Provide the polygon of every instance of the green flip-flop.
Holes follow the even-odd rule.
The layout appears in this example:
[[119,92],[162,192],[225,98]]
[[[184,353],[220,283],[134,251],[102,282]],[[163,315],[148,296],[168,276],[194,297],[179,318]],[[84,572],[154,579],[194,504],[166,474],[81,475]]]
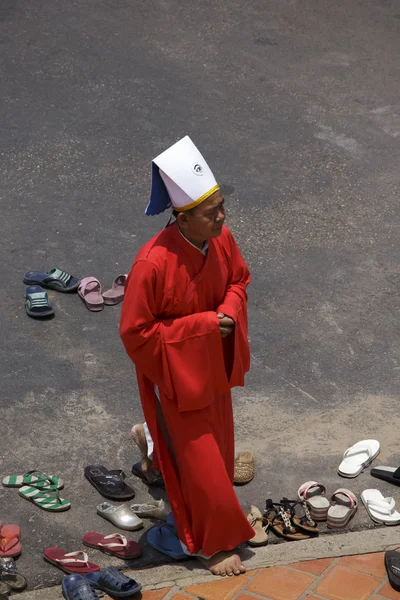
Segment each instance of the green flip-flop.
[[5,487],[15,487],[30,486],[39,489],[45,489],[49,491],[63,488],[64,484],[63,480],[57,476],[53,475],[48,475],[39,470],[34,469],[29,471],[22,475],[10,475],[5,477],[2,482]]
[[36,487],[26,486],[20,488],[19,495],[25,498],[41,508],[49,512],[59,512],[68,510],[71,506],[70,502],[60,497],[58,490],[48,492],[38,490]]

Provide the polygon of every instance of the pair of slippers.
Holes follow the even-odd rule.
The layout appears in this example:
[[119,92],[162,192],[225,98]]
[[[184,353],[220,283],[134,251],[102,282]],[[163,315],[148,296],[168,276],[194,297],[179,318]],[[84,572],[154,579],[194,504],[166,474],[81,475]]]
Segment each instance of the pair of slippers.
[[136,504],[128,502],[118,506],[110,502],[102,502],[97,507],[97,513],[102,517],[121,529],[133,531],[143,528],[143,523],[142,518],[152,518],[160,520],[166,520],[170,510],[169,506],[161,499],[145,504]]
[[45,318],[54,315],[54,310],[49,301],[48,294],[44,292],[43,287],[65,293],[73,292],[77,290],[80,283],[79,280],[63,270],[56,267],[47,272],[35,271],[29,271],[24,275],[23,282],[28,286],[25,291],[25,306],[27,314],[34,318]]
[[71,574],[64,578],[62,582],[62,591],[63,595],[66,600],[98,600],[99,596],[95,590],[99,590],[108,594],[114,598],[129,597],[140,592],[142,586],[133,579],[128,577],[123,574],[115,567],[107,567],[101,571],[88,573],[83,576],[80,574]]
[[299,500],[306,501],[310,509],[311,517],[316,521],[327,521],[328,528],[340,529],[345,527],[356,512],[358,507],[358,502],[354,493],[347,489],[343,488],[338,488],[328,500],[325,486],[315,481],[308,481],[301,485],[298,491]]
[[19,495],[31,502],[40,508],[49,512],[60,512],[68,510],[71,506],[70,502],[60,497],[59,490],[63,488],[64,484],[63,480],[57,476],[53,475],[48,475],[38,470],[32,470],[22,475],[10,475],[5,477],[2,482],[5,487],[19,488]]
[[274,503],[270,498],[266,502],[266,509],[263,515],[259,509],[255,506],[251,506],[247,519],[254,530],[255,534],[247,543],[251,546],[256,547],[267,545],[268,541],[268,530],[273,531],[277,536],[290,541],[307,539],[311,537],[316,537],[320,534],[316,523],[312,518],[307,505],[306,501],[291,501],[284,497],[279,503]]
[[121,302],[124,297],[125,287],[127,276],[126,274],[119,274],[114,280],[111,288],[103,293],[100,281],[94,277],[86,277],[81,280],[78,287],[78,294],[88,309],[93,312],[98,312],[104,309],[104,305],[115,305]]
[[[93,588],[109,594],[113,597],[128,597],[140,591],[141,587],[136,581],[121,574],[119,570],[114,567],[110,567],[100,570],[100,566],[89,561],[86,553],[81,551],[67,553],[59,547],[51,547],[44,550],[44,559],[71,576],[64,579],[62,585],[63,594],[66,599],[76,600],[80,598],[87,600],[98,598],[97,594],[88,594]],[[111,548],[116,549],[115,544],[121,546],[121,540],[116,537],[120,534],[112,534],[115,542],[111,542],[111,536],[102,536],[93,532],[85,535],[84,542],[87,546],[99,548],[110,554]],[[139,544],[128,541],[124,538],[127,543],[122,545],[125,550],[125,556],[119,556],[127,559],[126,553],[138,555]],[[99,539],[108,540],[105,545],[99,546]],[[118,548],[120,555],[123,548]],[[81,587],[80,596],[78,591]]]

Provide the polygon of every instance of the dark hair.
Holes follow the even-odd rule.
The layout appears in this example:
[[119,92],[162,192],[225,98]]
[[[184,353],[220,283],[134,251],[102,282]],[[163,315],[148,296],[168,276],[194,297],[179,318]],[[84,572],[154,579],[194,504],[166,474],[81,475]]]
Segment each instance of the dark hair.
[[[174,209],[172,212],[172,214],[175,218],[175,220],[182,211],[178,211]],[[194,213],[196,207],[194,207],[185,211],[184,212],[188,214],[193,214],[193,211]]]

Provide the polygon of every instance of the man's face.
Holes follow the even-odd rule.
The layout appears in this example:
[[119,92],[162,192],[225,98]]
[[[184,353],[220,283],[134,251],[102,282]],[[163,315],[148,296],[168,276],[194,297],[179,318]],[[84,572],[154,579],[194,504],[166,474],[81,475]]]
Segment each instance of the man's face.
[[182,213],[178,221],[179,225],[188,236],[194,239],[205,240],[217,237],[221,234],[225,218],[224,199],[220,191],[217,191],[199,205],[187,213]]

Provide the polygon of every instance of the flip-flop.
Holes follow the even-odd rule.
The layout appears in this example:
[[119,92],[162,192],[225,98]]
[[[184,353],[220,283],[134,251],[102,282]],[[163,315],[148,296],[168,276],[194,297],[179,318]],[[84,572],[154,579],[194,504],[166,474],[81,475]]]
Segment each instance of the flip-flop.
[[109,471],[104,465],[96,464],[94,465],[88,465],[84,470],[85,477],[97,490],[101,494],[106,498],[113,500],[128,500],[134,498],[135,494],[134,489],[129,486],[124,482],[125,476],[124,472],[119,470]]
[[380,443],[376,440],[368,440],[370,439],[358,442],[346,450],[343,456],[343,459],[338,468],[339,475],[349,478],[357,477],[378,455],[380,450]]
[[251,504],[249,514],[247,515],[247,519],[252,527],[255,534],[252,538],[247,541],[248,545],[256,547],[264,546],[268,544],[268,524],[266,527],[263,522],[263,516],[260,510],[255,506]]
[[384,497],[379,490],[373,489],[366,489],[361,494],[361,499],[371,518],[375,522],[387,525],[396,525],[400,524],[400,513],[395,508],[395,500],[391,497]]
[[86,277],[81,280],[78,289],[78,294],[88,309],[93,312],[97,312],[103,310],[104,306],[104,303],[102,295],[102,288],[99,280],[93,277]]
[[128,541],[126,537],[118,533],[114,533],[106,536],[96,532],[87,532],[83,538],[83,544],[89,547],[98,549],[106,554],[123,559],[133,559],[139,557],[141,554],[141,546],[136,542],[132,541]]
[[125,287],[127,276],[126,274],[121,274],[116,277],[112,285],[112,288],[106,291],[102,294],[104,302],[104,304],[109,305],[115,305],[121,302],[124,297]]
[[384,560],[389,582],[392,588],[400,592],[400,553],[395,550],[391,550],[385,552]]
[[155,526],[149,529],[147,533],[147,540],[150,546],[173,559],[179,561],[190,559],[190,556],[183,552],[181,543],[178,537],[172,514],[169,514],[166,522],[159,526]]
[[315,481],[308,481],[301,485],[298,491],[298,498],[307,502],[310,509],[310,513],[313,520],[318,521],[324,521],[327,519],[327,515],[330,504],[326,496],[326,487]]
[[23,282],[28,285],[38,285],[61,292],[71,292],[76,290],[79,285],[79,280],[61,269],[57,268],[54,268],[47,272],[35,271],[28,271],[24,276]]
[[400,486],[400,467],[396,468],[397,467],[383,466],[379,466],[371,469],[370,474],[375,477],[386,481],[392,484]]
[[116,506],[110,502],[102,502],[97,507],[97,513],[105,519],[109,521],[119,528],[121,529],[133,531],[143,528],[144,525],[142,520],[130,510],[128,503],[123,504],[119,506]]
[[328,511],[327,518],[327,527],[330,528],[340,529],[345,527],[356,512],[358,507],[358,502],[356,497],[352,491],[342,488],[338,488],[331,497],[330,503],[331,505]]
[[54,310],[51,305],[47,293],[39,286],[36,285],[27,287],[25,291],[25,306],[26,312],[30,317],[37,318],[43,318],[48,317],[54,314]]
[[27,585],[27,579],[22,575],[16,571],[16,565],[15,561],[11,558],[0,558],[0,581],[8,585],[10,589],[17,591],[23,590]]
[[6,487],[15,487],[30,486],[39,489],[54,490],[63,488],[64,484],[63,480],[57,476],[53,475],[48,475],[38,470],[31,470],[23,475],[10,475],[5,477],[1,483]]
[[0,582],[0,600],[8,600],[9,596],[11,592],[11,589],[6,582]]
[[80,551],[67,553],[62,549],[58,547],[51,547],[46,549],[45,550],[43,556],[45,560],[67,573],[88,573],[100,570],[100,566],[88,561],[88,555],[84,552]]
[[150,487],[165,487],[164,481],[161,474],[153,479],[149,480],[146,475],[143,471],[141,464],[141,462],[137,462],[132,466],[131,470],[132,474],[140,478],[145,483]]
[[99,597],[92,587],[91,587],[90,583],[86,578],[79,574],[72,574],[64,577],[62,583],[62,594],[66,600],[99,600]]
[[22,550],[20,541],[21,535],[21,531],[19,526],[15,524],[5,525],[0,524],[0,557],[14,557],[20,554]]
[[37,506],[49,512],[60,512],[68,510],[71,506],[70,502],[60,497],[58,490],[52,491],[43,491],[39,490],[35,487],[28,486],[20,487],[19,495],[35,504]]
[[98,589],[108,594],[114,598],[129,597],[140,592],[142,586],[133,579],[128,577],[123,574],[115,567],[106,567],[106,568],[96,573],[92,573],[85,575],[85,577],[93,588]]

